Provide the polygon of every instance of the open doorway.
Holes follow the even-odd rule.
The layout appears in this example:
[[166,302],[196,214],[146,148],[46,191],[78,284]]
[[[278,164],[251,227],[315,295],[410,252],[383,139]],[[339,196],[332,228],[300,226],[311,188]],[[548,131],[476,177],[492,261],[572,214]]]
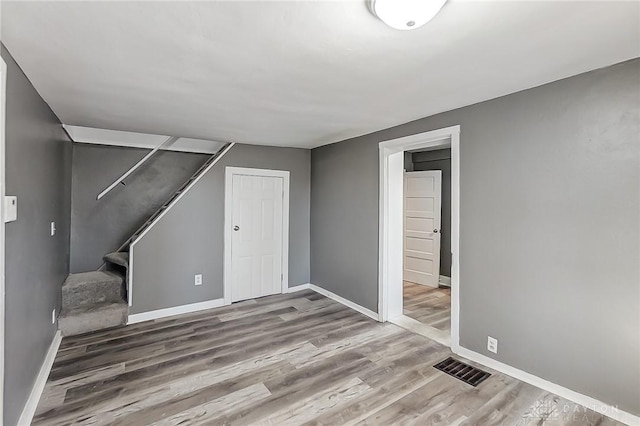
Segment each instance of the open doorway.
[[[380,143],[380,234],[379,313],[381,321],[390,321],[453,348],[458,348],[459,286],[459,125]],[[446,201],[442,193],[443,171],[439,168],[446,168],[447,188]],[[447,203],[444,215],[440,206]],[[412,198],[408,206],[405,194]],[[424,163],[415,167],[414,156],[418,163]],[[435,164],[439,159],[442,164]]]
[[430,147],[404,152],[403,235],[403,314],[427,327],[435,328],[439,332],[450,335],[451,313],[451,148]]

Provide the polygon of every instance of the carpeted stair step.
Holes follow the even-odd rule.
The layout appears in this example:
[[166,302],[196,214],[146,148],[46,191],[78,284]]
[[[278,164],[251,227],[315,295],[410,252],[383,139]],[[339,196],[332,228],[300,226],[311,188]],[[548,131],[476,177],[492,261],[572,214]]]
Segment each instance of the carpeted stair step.
[[123,267],[128,268],[129,260],[129,253],[125,252],[114,252],[106,255],[102,258],[105,262],[109,262]]
[[116,303],[104,302],[99,304],[87,305],[71,308],[63,308],[58,319],[58,327],[63,336],[70,336],[125,325],[128,317],[128,305],[124,302]]
[[123,277],[114,272],[108,271],[93,271],[84,273],[70,274],[62,286],[62,308],[72,308],[87,305],[106,302],[115,303],[122,302],[124,297]]

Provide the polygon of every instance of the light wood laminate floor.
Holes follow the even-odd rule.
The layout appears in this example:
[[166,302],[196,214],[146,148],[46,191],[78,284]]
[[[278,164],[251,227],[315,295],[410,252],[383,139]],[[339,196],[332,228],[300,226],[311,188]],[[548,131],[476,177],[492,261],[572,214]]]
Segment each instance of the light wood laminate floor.
[[357,424],[385,425],[396,424],[436,425],[615,425],[614,421],[498,372],[475,388],[432,368],[433,364],[451,355],[449,348],[390,324],[381,324],[318,294],[306,291],[262,298],[212,310],[63,339],[34,419],[36,425],[90,424],[95,425],[238,425],[261,424],[283,425],[314,424],[336,425]]
[[404,315],[408,316],[426,325],[445,331],[450,331],[451,325],[451,288],[435,288],[414,283],[407,281],[403,281],[403,310]]

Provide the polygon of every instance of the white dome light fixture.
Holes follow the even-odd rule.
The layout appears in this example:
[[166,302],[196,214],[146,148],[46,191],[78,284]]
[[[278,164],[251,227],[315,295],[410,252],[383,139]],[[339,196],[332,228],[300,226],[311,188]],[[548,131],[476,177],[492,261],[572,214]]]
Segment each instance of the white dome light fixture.
[[400,30],[410,30],[418,28],[428,22],[439,12],[446,2],[446,0],[367,0],[370,9],[372,13],[390,27]]

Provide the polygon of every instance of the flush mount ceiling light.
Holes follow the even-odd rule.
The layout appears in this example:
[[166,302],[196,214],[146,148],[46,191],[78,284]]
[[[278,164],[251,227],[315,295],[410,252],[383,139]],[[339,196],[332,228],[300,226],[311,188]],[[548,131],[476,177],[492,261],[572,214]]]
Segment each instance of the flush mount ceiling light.
[[371,12],[386,24],[394,29],[403,30],[410,30],[415,29],[425,24],[433,18],[440,10],[446,2],[446,0],[367,0]]

